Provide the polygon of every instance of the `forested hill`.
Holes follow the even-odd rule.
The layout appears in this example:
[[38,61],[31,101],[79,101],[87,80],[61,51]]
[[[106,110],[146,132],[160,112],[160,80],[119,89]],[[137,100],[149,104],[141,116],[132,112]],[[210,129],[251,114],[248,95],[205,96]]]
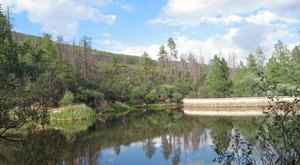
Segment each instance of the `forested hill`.
[[[91,54],[96,58],[98,62],[105,63],[111,62],[112,60],[113,59],[118,61],[116,62],[127,64],[138,64],[139,58],[141,57],[137,56],[130,55],[111,53],[113,52],[108,52],[94,49],[90,49],[92,50],[92,52]],[[29,41],[34,45],[35,45],[40,42],[38,41],[42,38],[41,37],[17,32],[13,32],[12,34],[13,38],[16,42],[22,42]],[[69,49],[73,46],[77,47],[78,50],[79,48],[80,43],[75,43],[74,45],[67,43],[62,44]]]
[[280,41],[274,45],[274,50],[270,58],[268,60],[262,49],[258,47],[255,53],[247,55],[246,64],[232,65],[236,67],[231,68],[223,57],[215,55],[208,66],[202,63],[204,61],[192,54],[183,55],[178,59],[178,52],[174,40],[170,37],[166,48],[163,44],[158,51],[158,61],[152,60],[146,52],[141,57],[109,53],[92,49],[91,38],[83,36],[78,44],[66,44],[60,36],[55,39],[46,34],[42,37],[38,37],[17,33],[13,33],[14,40],[20,43],[30,39],[32,44],[42,56],[44,73],[38,79],[43,87],[49,94],[45,100],[51,100],[53,106],[57,106],[68,90],[75,95],[75,102],[83,102],[93,106],[100,105],[99,100],[130,102],[144,102],[148,103],[165,102],[178,102],[185,97],[246,97],[277,95],[295,95],[299,92],[300,62],[300,50],[298,45],[290,51],[285,44]]

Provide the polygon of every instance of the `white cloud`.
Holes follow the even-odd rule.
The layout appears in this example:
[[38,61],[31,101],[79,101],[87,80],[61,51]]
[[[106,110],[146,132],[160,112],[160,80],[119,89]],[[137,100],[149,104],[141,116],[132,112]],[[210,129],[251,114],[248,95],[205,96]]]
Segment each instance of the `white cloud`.
[[163,8],[163,13],[170,16],[189,16],[193,15],[197,17],[202,16],[207,17],[215,15],[228,15],[232,14],[232,10],[235,13],[242,13],[251,11],[252,9],[258,7],[257,3],[254,3],[253,0],[243,0],[243,2],[230,1],[226,0],[169,0],[167,5]]
[[151,58],[157,60],[158,58],[158,54],[157,56],[159,49],[160,45],[156,44],[150,44],[152,45],[140,46],[132,46],[126,47],[123,49],[118,50],[118,51],[116,52],[125,54],[141,56],[144,52],[147,52]]
[[86,1],[80,0],[42,0],[44,1],[36,0],[0,0],[0,3],[4,6],[10,6],[13,13],[17,13],[26,12],[30,21],[32,22],[41,24],[42,30],[48,33],[51,33],[55,35],[60,34],[67,38],[73,37],[76,33],[79,26],[80,21],[86,20],[99,21],[103,22],[107,24],[113,24],[116,18],[116,15],[106,15],[101,13],[98,7],[105,4],[106,0],[90,0]]
[[108,33],[102,33],[100,34],[104,37],[110,37],[110,34]]
[[153,19],[152,19],[147,22],[154,25],[156,24],[160,24],[176,26],[177,25],[185,27],[189,27],[190,26],[194,27],[199,25],[202,23],[224,24],[234,23],[238,23],[242,21],[243,19],[243,18],[237,15],[229,15],[226,17],[212,17],[214,16],[206,17],[184,17],[186,18],[178,17],[160,17]]
[[263,24],[269,24],[278,21],[280,21],[291,24],[292,23],[299,23],[300,10],[297,10],[300,8],[300,4],[298,0],[289,0],[285,1],[279,0],[244,0],[240,2],[227,0],[168,0],[167,4],[162,10],[160,14],[157,18],[152,19],[148,22],[151,24],[164,24],[168,25],[191,26],[197,26],[203,23],[225,24],[234,23],[245,22]]
[[94,43],[96,47],[100,47],[102,45],[110,47],[112,51],[117,50],[124,49],[126,47],[125,44],[122,43],[122,42],[114,40],[109,39],[106,39],[102,40],[96,40]]
[[[239,48],[232,43],[232,39],[236,34],[238,29],[230,29],[226,35],[222,36],[217,35],[209,38],[203,41],[191,39],[187,37],[182,35],[174,37],[177,47],[179,55],[183,54],[187,54],[191,52],[197,55],[201,54],[208,63],[208,59],[212,59],[213,55],[221,53],[225,57],[230,53],[234,52],[237,54],[243,55],[244,51]],[[112,52],[132,55],[141,56],[145,51],[149,54],[152,59],[158,59],[158,54],[157,56],[159,50],[160,44],[138,45],[127,45],[119,41],[112,40],[106,39],[107,40],[97,41],[94,43],[98,45],[110,46]],[[166,46],[167,46],[167,43],[162,43]]]
[[145,52],[147,52],[151,58],[157,60],[158,58],[158,56],[157,56],[159,48],[161,45],[156,44],[144,45],[129,45],[124,43],[120,41],[108,39],[103,39],[105,40],[97,40],[94,42],[96,47],[102,47],[104,46],[108,48],[110,50],[106,50],[108,51],[116,53],[123,54],[131,55],[140,56]]
[[204,58],[206,63],[208,63],[210,59],[212,59],[214,55],[219,55],[227,59],[228,55],[233,53],[237,56],[237,60],[241,60],[244,59],[245,55],[246,52],[238,47],[232,43],[232,39],[236,34],[237,29],[230,29],[227,34],[223,35],[224,36],[216,35],[211,37],[205,40],[196,40],[188,38],[184,36],[180,36],[175,38],[178,48],[180,54],[189,54],[190,52],[196,55],[200,55]]
[[[271,58],[270,57],[274,49],[274,45],[277,41],[287,37],[292,39],[296,39],[297,35],[291,33],[283,27],[274,27],[270,25],[256,25],[258,26],[253,26],[241,28],[233,28],[229,29],[225,35],[215,35],[208,38],[204,40],[199,40],[191,39],[185,36],[181,36],[175,37],[175,41],[180,54],[187,54],[191,52],[194,54],[198,55],[200,54],[206,61],[207,64],[208,60],[212,59],[215,54],[220,55],[226,59],[228,59],[228,56],[234,53],[236,57],[236,62],[245,61],[245,60],[249,53],[255,53],[257,46],[260,46],[263,50],[267,58]],[[293,42],[294,43],[286,43],[290,49],[291,49],[297,44]]]
[[[279,40],[285,37],[293,38],[295,35],[286,30],[284,26],[276,27],[269,25],[254,25],[249,27],[233,28],[229,29],[226,34],[222,35],[215,35],[203,40],[192,39],[183,35],[179,34],[178,36],[173,37],[176,43],[179,55],[193,53],[198,58],[200,54],[204,59],[207,64],[211,58],[212,59],[214,55],[219,55],[223,57],[227,60],[230,55],[235,54],[236,65],[238,65],[240,60],[244,62],[249,53],[255,53],[257,46],[260,46],[263,50],[268,59],[271,55],[273,50],[273,45]],[[106,40],[101,44],[111,45],[113,49],[112,51],[117,53],[121,53],[140,56],[145,50],[153,60],[158,58],[157,54],[161,45],[157,44],[143,45],[132,46],[123,44],[123,43],[115,41]],[[291,48],[296,44],[295,43],[288,44],[289,48]],[[162,43],[166,46],[168,44]]]
[[[266,54],[269,58],[273,50],[273,45],[279,40],[283,40],[288,38],[289,42],[297,40],[296,35],[291,32],[295,30],[295,25],[299,25],[300,21],[300,5],[299,0],[245,0],[241,1],[223,0],[168,0],[167,4],[162,8],[160,14],[155,18],[148,21],[151,25],[161,24],[169,26],[180,26],[186,29],[190,27],[199,27],[203,24],[209,23],[213,25],[222,26],[222,28],[229,29],[225,35],[218,35],[217,32],[208,38],[200,40],[195,39],[191,39],[183,35],[176,37],[179,52],[186,54],[190,52],[190,51],[197,54],[201,53],[204,57],[204,59],[211,59],[214,54],[218,54],[221,53],[226,59],[226,56],[233,52],[237,56],[237,60],[245,60],[246,56],[251,52],[254,53],[257,46],[261,46]],[[224,25],[230,25],[225,27]]]
[[267,6],[268,9],[273,12],[276,13],[281,16],[285,16],[292,17],[299,16],[300,10],[299,11],[300,5],[300,4],[299,0],[264,0],[264,5]]
[[121,5],[120,3],[120,8],[128,12],[130,12],[134,10],[134,5],[131,3],[122,3]]
[[253,15],[253,14],[245,18],[246,21],[250,23],[261,24],[271,24],[272,22],[279,21],[285,22],[291,24],[299,23],[299,20],[298,20],[294,18],[287,18],[281,17],[276,14],[269,11],[259,11],[257,14]]
[[81,0],[83,3],[85,1],[98,7],[102,7],[111,1],[112,0]]

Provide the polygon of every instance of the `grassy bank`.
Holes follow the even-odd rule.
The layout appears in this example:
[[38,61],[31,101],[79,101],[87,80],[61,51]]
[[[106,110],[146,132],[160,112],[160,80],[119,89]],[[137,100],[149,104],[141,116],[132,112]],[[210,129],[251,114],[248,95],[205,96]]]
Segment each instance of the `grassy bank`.
[[49,110],[49,113],[50,121],[66,121],[83,120],[95,118],[96,112],[92,108],[88,107],[84,104],[81,104],[77,105],[71,105],[58,108]]

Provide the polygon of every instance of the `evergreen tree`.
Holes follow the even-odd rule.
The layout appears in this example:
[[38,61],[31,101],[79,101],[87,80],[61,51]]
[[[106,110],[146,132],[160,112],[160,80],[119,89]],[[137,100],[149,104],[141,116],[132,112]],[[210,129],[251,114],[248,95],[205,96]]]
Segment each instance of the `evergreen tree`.
[[221,59],[215,55],[213,60],[211,62],[211,67],[208,73],[207,78],[205,84],[208,94],[208,96],[213,97],[226,97],[230,95],[230,91],[232,84],[231,80],[229,78],[229,69],[227,65],[227,63],[224,58]]
[[172,58],[178,59],[176,58],[178,58],[177,55],[176,43],[174,42],[173,38],[169,38],[168,41],[168,46],[170,50],[170,52],[169,52],[172,60]]
[[147,52],[144,52],[139,61],[140,66],[143,67],[144,70],[146,71],[150,69],[153,64],[153,61],[150,57]]
[[252,63],[253,61],[252,57],[250,58],[248,58],[248,66],[247,67],[243,66],[243,64],[242,62],[236,70],[233,76],[233,91],[234,95],[239,97],[244,96],[256,96],[258,92],[258,86],[259,78],[256,72],[253,72],[253,67],[249,67],[254,65],[249,65],[249,63]]
[[247,69],[251,72],[257,74],[258,73],[258,69],[255,57],[254,55],[250,53],[247,58]]
[[292,72],[291,71],[290,53],[288,50],[286,45],[284,45],[281,41],[277,41],[279,42],[274,45],[275,49],[271,57],[266,65],[265,72],[267,82],[268,82],[275,85],[279,83],[287,83],[292,79],[290,74],[288,74]]
[[272,56],[268,61],[266,65],[265,72],[267,82],[271,84],[277,84],[282,82],[280,75],[280,70],[279,72],[280,66],[280,65],[275,56]]
[[298,85],[299,87],[300,81],[300,47],[298,46],[297,46],[292,50],[291,55],[291,59],[292,57],[291,61],[292,67],[291,72],[292,70],[291,76],[292,80],[291,80],[293,85]]
[[159,56],[158,60],[161,62],[165,61],[166,59],[167,61],[167,53],[165,49],[164,45],[161,45],[161,48],[160,46],[158,55]]

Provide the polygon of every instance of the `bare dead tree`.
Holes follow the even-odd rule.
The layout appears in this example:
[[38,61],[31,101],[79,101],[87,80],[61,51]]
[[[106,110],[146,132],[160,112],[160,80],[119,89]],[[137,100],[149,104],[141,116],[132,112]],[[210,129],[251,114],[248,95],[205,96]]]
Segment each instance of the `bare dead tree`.
[[61,35],[59,35],[58,34],[56,43],[57,47],[57,53],[60,64],[61,66],[63,55],[64,49],[64,45],[63,36]]

